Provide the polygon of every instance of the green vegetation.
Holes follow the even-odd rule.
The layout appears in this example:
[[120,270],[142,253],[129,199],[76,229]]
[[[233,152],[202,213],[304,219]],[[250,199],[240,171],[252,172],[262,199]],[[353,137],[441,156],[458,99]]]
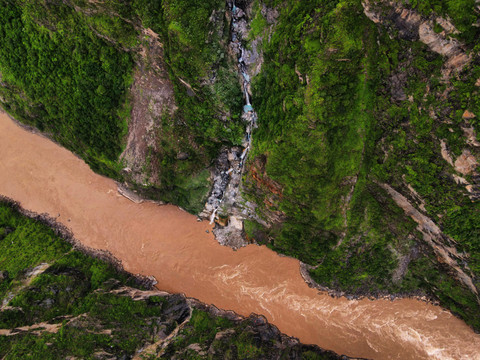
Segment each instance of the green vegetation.
[[[449,269],[436,261],[432,249],[425,244],[415,224],[377,183],[388,183],[409,197],[412,204],[425,206],[425,211],[445,232],[459,243],[458,250],[469,255],[468,265],[478,286],[479,272],[478,203],[472,203],[464,186],[459,186],[453,179],[454,170],[440,155],[440,139],[445,139],[454,159],[468,146],[464,138],[462,114],[465,109],[480,114],[479,88],[473,84],[480,76],[480,66],[474,61],[455,80],[446,100],[442,98],[447,86],[441,79],[444,60],[421,43],[402,40],[394,27],[385,28],[365,18],[360,0],[291,2],[278,7],[280,16],[269,42],[264,42],[265,60],[262,71],[254,81],[254,104],[259,116],[259,129],[254,132],[254,145],[249,163],[251,170],[263,161],[265,170],[262,183],[275,182],[282,189],[280,195],[275,195],[247,173],[245,190],[249,199],[259,205],[258,215],[268,220],[272,212],[283,214],[281,222],[262,230],[259,224],[248,222],[246,228],[248,236],[288,255],[294,256],[315,267],[310,274],[322,285],[356,294],[404,293],[417,294],[425,293],[440,300],[441,304],[458,314],[476,329],[480,328],[479,305],[474,295],[451,275]],[[449,14],[462,33],[458,38],[473,47],[472,37],[478,30],[462,15],[473,6],[455,10],[452,2],[436,1],[443,4],[441,14]],[[418,1],[414,7],[430,8],[426,3]],[[475,118],[470,123],[475,126],[479,122]]]
[[29,220],[15,212],[11,206],[1,204],[0,209],[0,242],[0,270],[8,272],[8,279],[0,282],[0,296],[3,298],[7,292],[18,283],[24,274],[22,272],[26,269],[33,268],[42,263],[50,263],[64,254],[68,252],[71,248],[66,242],[59,240],[54,231],[35,221]]
[[[129,93],[133,80],[133,69],[142,59],[142,26],[158,33],[164,55],[163,59],[148,59],[144,61],[156,61],[166,67],[175,92],[175,98],[171,100],[179,108],[156,128],[156,152],[151,149],[145,162],[145,173],[154,169],[160,174],[159,180],[143,189],[155,198],[181,205],[193,212],[199,211],[208,191],[209,182],[204,170],[212,165],[222,145],[240,144],[245,127],[240,120],[242,97],[237,74],[227,51],[230,25],[224,14],[225,1],[150,1],[138,0],[130,2],[70,0],[60,4],[45,2],[3,0],[0,12],[0,70],[2,84],[0,94],[4,108],[22,122],[34,126],[83,158],[95,171],[117,179],[122,178],[121,170],[124,166],[119,157],[125,142],[132,104]],[[176,158],[179,152],[189,153],[190,157],[187,161]],[[200,182],[193,192],[188,182]]]
[[[233,322],[224,318],[215,317],[204,311],[195,309],[192,313],[192,318],[182,329],[176,338],[166,349],[160,359],[216,359],[220,360],[247,359],[315,359],[319,360],[338,359],[337,355],[327,352],[320,352],[316,348],[299,344],[295,346],[280,345],[282,341],[278,333],[270,327],[262,320],[253,316],[239,323]],[[193,350],[199,345],[200,350]]]
[[[340,2],[332,1],[326,4],[311,2],[307,6],[296,1],[281,11],[281,17],[269,43],[265,45],[265,65],[254,83],[256,106],[259,116],[259,127],[254,136],[255,146],[250,159],[267,154],[266,173],[274,180],[282,185],[283,191],[276,209],[288,214],[288,218],[272,244],[275,249],[313,263],[319,261],[327,250],[336,244],[338,236],[344,230],[345,214],[345,200],[354,186],[355,195],[364,191],[366,172],[364,168],[371,145],[371,127],[373,120],[368,111],[373,105],[374,93],[376,81],[366,81],[374,76],[370,72],[376,64],[375,26],[367,20],[353,16],[362,10],[360,3],[354,1]],[[372,56],[364,56],[365,50]]]
[[50,134],[56,140],[85,159],[95,170],[113,177],[117,176],[118,167],[116,161],[121,149],[121,141],[126,132],[126,124],[117,114],[117,110],[122,103],[131,80],[130,72],[133,63],[130,55],[117,49],[111,44],[96,36],[84,21],[82,16],[69,6],[62,4],[49,7],[39,5],[35,2],[22,2],[2,1],[0,5],[0,39],[2,43],[0,50],[0,70],[4,84],[0,89],[5,109],[13,114],[20,120]]
[[[10,337],[0,336],[0,357],[7,359],[42,359],[63,358],[67,355],[88,358],[102,349],[117,355],[130,354],[153,336],[155,329],[151,322],[152,318],[161,318],[166,309],[162,304],[153,300],[147,302],[133,301],[130,297],[116,295],[108,291],[124,285],[131,285],[135,283],[133,278],[117,271],[109,264],[92,258],[72,249],[71,245],[62,239],[51,229],[41,222],[29,219],[19,214],[13,205],[0,203],[0,228],[7,235],[0,240],[0,270],[8,272],[8,278],[0,282],[0,299],[10,298],[9,307],[0,313],[0,328],[9,329],[41,323],[60,324],[59,332],[40,331],[39,335],[33,330]],[[48,264],[42,273],[36,276],[31,274],[31,269],[37,269],[43,262]]]
[[[152,153],[152,164],[160,169],[160,178],[157,184],[153,184],[149,192],[155,191],[161,199],[178,204],[192,212],[197,213],[203,208],[210,184],[207,178],[205,169],[213,164],[222,146],[240,144],[244,133],[244,125],[240,120],[242,97],[237,74],[227,50],[230,34],[229,23],[224,14],[225,2],[221,0],[203,1],[163,1],[161,9],[156,10],[154,20],[151,12],[145,23],[158,33],[163,41],[165,53],[165,59],[174,88],[176,105],[178,109],[173,116],[163,116],[161,124],[157,130],[158,142],[157,151]],[[177,156],[179,152],[190,154],[188,160],[178,160]]]
[[188,172],[193,169],[186,162],[178,164],[179,166],[173,162],[163,161],[162,166],[165,172],[160,175],[164,186],[160,187],[153,185],[137,188],[145,196],[152,199],[157,199],[168,203],[177,204],[187,211],[196,214],[200,213],[204,207],[207,198],[210,191],[210,172],[204,169],[197,174],[198,166],[195,172]]

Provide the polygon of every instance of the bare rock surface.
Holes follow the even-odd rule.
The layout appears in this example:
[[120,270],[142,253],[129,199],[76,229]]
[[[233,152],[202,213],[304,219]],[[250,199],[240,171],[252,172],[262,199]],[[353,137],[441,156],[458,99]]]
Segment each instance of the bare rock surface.
[[163,45],[158,41],[158,35],[150,29],[144,29],[141,37],[142,49],[137,60],[133,84],[131,89],[132,99],[132,108],[126,147],[120,158],[124,160],[126,165],[125,171],[137,184],[154,183],[158,180],[158,168],[146,162],[149,150],[156,150],[157,143],[156,138],[156,133],[163,114],[173,114],[177,108],[175,101],[173,86],[171,82],[163,59],[164,55]]
[[475,171],[478,165],[478,163],[476,159],[471,153],[469,150],[464,150],[462,154],[457,158],[454,165],[455,165],[455,170],[464,175],[468,175]]

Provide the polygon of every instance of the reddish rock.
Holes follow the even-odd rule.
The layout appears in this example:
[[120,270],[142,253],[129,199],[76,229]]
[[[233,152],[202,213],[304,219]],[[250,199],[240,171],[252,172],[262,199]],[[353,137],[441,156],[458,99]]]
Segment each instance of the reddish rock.
[[224,227],[228,225],[229,218],[228,216],[224,217],[226,216],[219,216],[218,219],[215,220],[215,222],[219,225]]
[[464,118],[462,119],[469,120],[473,119],[477,116],[476,115],[468,110],[465,110],[465,111],[462,116]]

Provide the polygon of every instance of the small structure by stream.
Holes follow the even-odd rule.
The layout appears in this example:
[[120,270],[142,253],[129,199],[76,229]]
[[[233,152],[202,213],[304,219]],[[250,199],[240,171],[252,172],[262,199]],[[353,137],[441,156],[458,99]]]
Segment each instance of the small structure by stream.
[[240,187],[248,154],[252,145],[252,130],[257,127],[257,115],[251,103],[250,78],[244,56],[246,51],[244,46],[245,38],[244,30],[246,21],[245,12],[236,5],[234,0],[228,2],[232,17],[231,36],[230,46],[233,52],[238,58],[238,71],[241,79],[245,105],[244,104],[242,118],[246,125],[246,131],[241,147],[237,146],[224,150],[218,158],[214,175],[212,190],[201,216],[209,219],[211,224],[216,221],[218,225],[213,232],[220,244],[236,248],[247,245],[243,233],[243,219],[253,212],[253,205],[243,200],[240,193]]

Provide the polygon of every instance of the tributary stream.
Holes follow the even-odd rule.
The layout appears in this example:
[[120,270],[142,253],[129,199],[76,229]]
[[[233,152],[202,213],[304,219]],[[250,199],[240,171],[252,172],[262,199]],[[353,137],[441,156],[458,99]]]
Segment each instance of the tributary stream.
[[161,206],[148,202],[136,204],[118,194],[115,182],[92,172],[86,164],[70,152],[44,137],[29,132],[16,125],[7,115],[0,113],[0,194],[18,201],[23,208],[38,213],[46,213],[71,230],[77,240],[89,247],[108,250],[121,261],[127,271],[156,277],[160,290],[183,293],[207,303],[245,315],[252,313],[262,314],[283,332],[301,340],[348,356],[382,359],[480,359],[480,335],[475,334],[466,324],[442,308],[414,299],[390,300],[348,300],[344,298],[333,298],[307,286],[300,274],[298,260],[281,256],[263,246],[250,245],[237,251],[219,245],[214,238],[208,221],[198,222],[196,217],[185,212],[174,206]]

